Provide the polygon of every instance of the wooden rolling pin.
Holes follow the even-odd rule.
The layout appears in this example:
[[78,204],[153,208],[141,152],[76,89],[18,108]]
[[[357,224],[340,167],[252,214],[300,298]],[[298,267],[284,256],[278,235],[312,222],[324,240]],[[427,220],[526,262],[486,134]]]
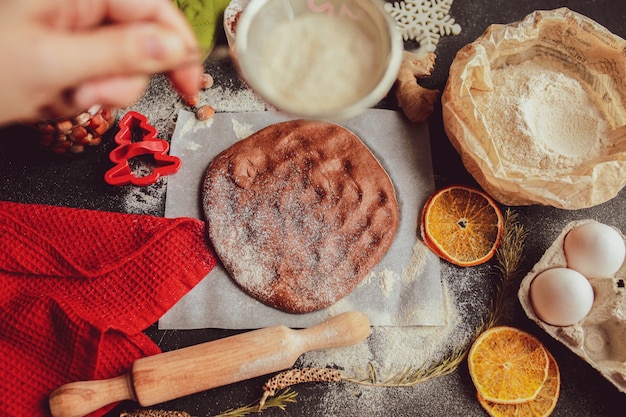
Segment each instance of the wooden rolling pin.
[[366,339],[370,333],[370,324],[366,315],[359,312],[346,312],[306,329],[293,330],[281,325],[252,331],[229,337],[139,359],[134,362],[129,373],[108,380],[80,381],[66,384],[53,391],[48,402],[53,417],[81,417],[109,404],[125,400],[134,400],[145,407],[213,388],[290,368],[301,354],[311,350],[349,346]]

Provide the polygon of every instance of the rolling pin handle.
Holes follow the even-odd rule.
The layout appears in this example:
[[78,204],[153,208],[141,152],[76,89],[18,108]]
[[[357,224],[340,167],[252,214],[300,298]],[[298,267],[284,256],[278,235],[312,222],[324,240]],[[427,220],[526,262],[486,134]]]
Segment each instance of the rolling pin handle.
[[89,381],[79,381],[66,384],[58,388],[50,395],[49,402],[50,410],[53,417],[82,417],[90,413],[110,404],[125,400],[135,400],[135,395],[129,375],[128,374],[110,379]]

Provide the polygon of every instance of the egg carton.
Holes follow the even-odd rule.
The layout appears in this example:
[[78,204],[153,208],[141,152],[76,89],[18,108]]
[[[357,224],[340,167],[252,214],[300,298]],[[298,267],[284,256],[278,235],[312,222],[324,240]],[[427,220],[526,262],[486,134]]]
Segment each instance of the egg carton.
[[[567,267],[563,245],[566,234],[575,227],[596,220],[582,220],[569,223],[527,275],[523,279],[518,293],[518,297],[527,316],[535,322],[551,336],[587,362],[618,388],[622,392],[626,393],[626,261],[612,278],[588,278],[594,291],[594,299],[590,312],[578,322],[569,326],[554,326],[541,321],[534,311],[530,301],[529,292],[531,281],[542,272],[553,267]],[[621,237],[626,241],[626,237],[620,232]]]

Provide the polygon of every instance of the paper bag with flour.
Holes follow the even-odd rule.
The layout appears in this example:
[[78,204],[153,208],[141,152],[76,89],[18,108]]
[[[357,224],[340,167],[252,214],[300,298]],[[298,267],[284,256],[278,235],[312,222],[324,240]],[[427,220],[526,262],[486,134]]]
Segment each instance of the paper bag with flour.
[[523,205],[538,204],[573,210],[594,206],[612,199],[626,184],[626,41],[590,19],[566,8],[550,11],[536,11],[520,21],[507,25],[493,24],[478,39],[460,50],[451,66],[449,79],[442,97],[444,125],[447,135],[462,158],[464,165],[482,187],[497,200],[506,205]]

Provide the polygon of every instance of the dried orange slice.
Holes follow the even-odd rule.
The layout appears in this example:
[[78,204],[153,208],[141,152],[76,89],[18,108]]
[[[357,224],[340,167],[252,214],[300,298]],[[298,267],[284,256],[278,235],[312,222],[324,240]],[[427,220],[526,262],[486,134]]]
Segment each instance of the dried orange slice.
[[479,394],[484,400],[500,404],[517,404],[534,400],[547,379],[549,366],[549,359],[547,351],[541,342],[533,336],[516,328],[505,326],[497,326],[487,330],[480,335],[472,345],[468,354],[468,365],[471,378]]
[[459,185],[454,185],[442,189],[434,193],[426,203],[422,212],[421,225],[421,234],[426,246],[443,259],[460,266],[474,266],[485,262],[492,258],[498,247],[503,231],[503,216],[495,202],[485,193],[470,187]]
[[542,386],[535,399],[518,404],[499,404],[485,400],[479,393],[478,395],[478,401],[488,413],[491,417],[546,417],[550,415],[554,409],[558,401],[560,390],[560,372],[555,358],[547,351],[549,362],[548,374],[546,380]]

